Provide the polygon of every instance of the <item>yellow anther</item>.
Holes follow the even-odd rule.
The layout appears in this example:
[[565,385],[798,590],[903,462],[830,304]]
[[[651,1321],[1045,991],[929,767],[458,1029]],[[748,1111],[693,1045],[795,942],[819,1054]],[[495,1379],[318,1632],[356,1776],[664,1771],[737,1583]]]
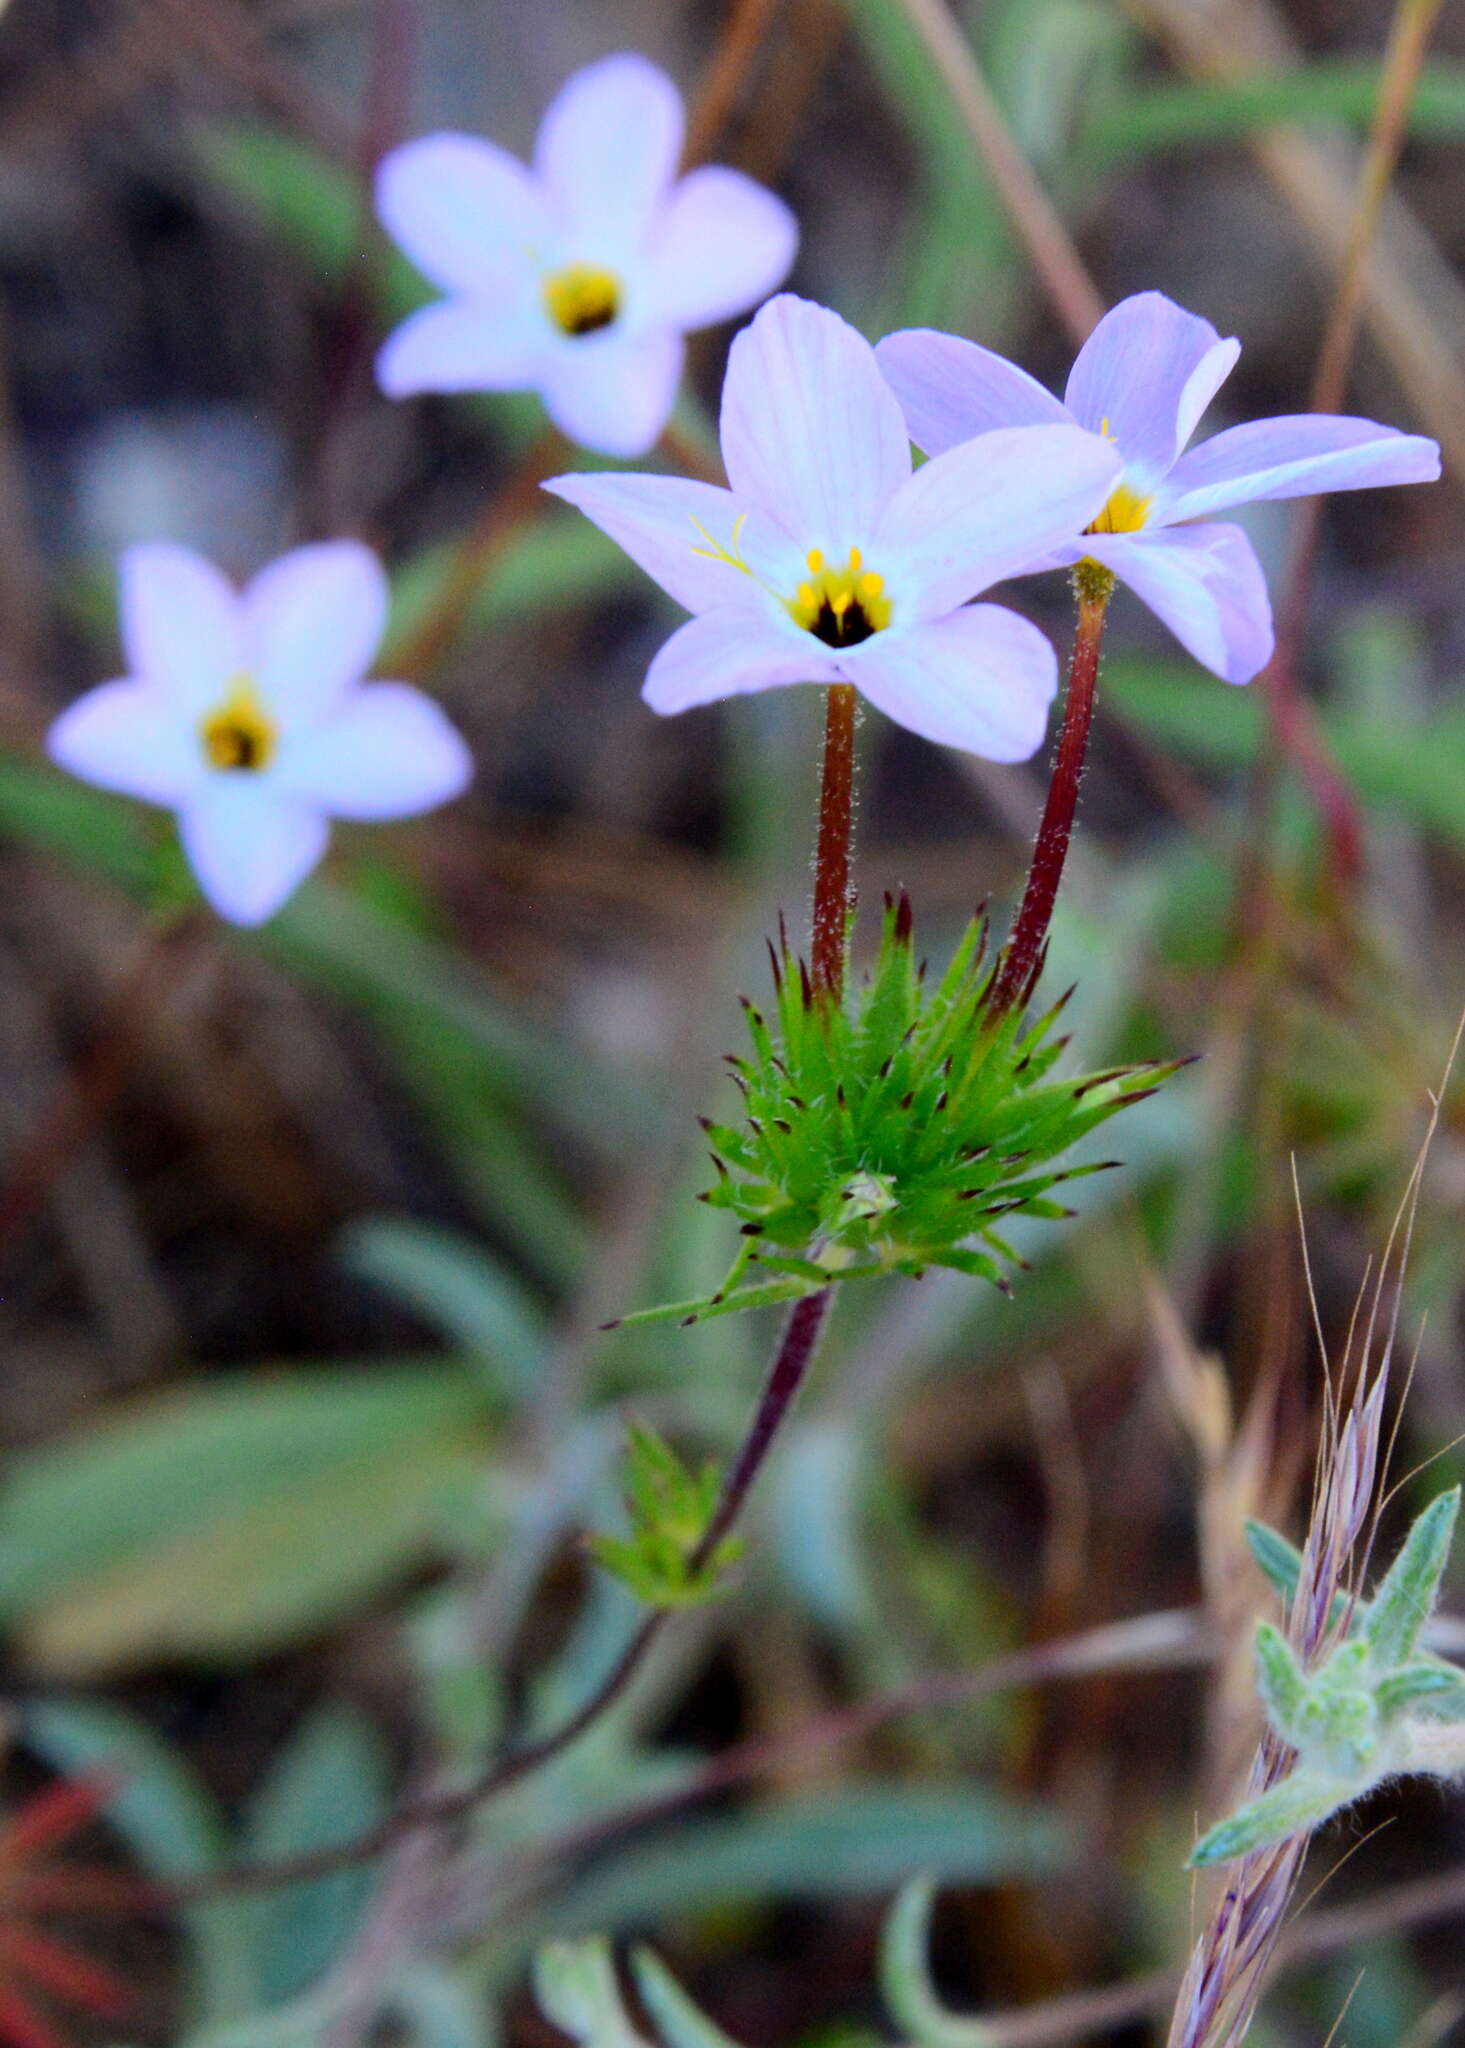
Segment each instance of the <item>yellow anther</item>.
[[543,304],[551,320],[566,336],[579,337],[610,325],[616,318],[620,304],[620,282],[613,273],[593,265],[574,262],[544,278],[542,289]]
[[1087,530],[1096,533],[1122,534],[1141,530],[1145,525],[1152,498],[1140,496],[1126,484],[1121,483],[1111,495],[1100,513]]
[[784,601],[796,624],[833,647],[854,647],[890,624],[893,610],[883,575],[865,569],[861,548],[851,547],[844,567],[828,567],[826,553],[814,547],[805,554],[810,577],[799,582],[792,597]]
[[267,767],[274,755],[278,735],[274,721],[269,717],[249,676],[241,675],[232,679],[225,697],[202,721],[198,731],[206,759],[213,768],[223,771],[257,772]]

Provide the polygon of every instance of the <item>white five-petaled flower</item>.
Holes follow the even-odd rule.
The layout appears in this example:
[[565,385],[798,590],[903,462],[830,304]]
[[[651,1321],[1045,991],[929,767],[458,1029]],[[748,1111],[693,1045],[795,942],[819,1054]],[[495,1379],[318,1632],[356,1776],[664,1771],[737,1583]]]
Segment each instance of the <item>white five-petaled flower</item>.
[[1032,570],[1096,559],[1132,588],[1201,663],[1231,683],[1246,683],[1268,662],[1275,639],[1263,570],[1239,526],[1212,522],[1212,515],[1253,501],[1436,479],[1441,471],[1437,444],[1363,419],[1317,414],[1286,416],[1239,425],[1187,450],[1198,422],[1238,358],[1241,345],[1155,291],[1124,299],[1101,320],[1075,360],[1062,403],[1014,364],[973,342],[923,329],[890,335],[877,347],[880,367],[900,401],[914,442],[933,456],[1005,425],[1070,422],[1116,445],[1125,465],[1123,479],[1089,533]]
[[173,543],[149,543],[126,550],[120,564],[121,633],[129,674],[89,691],[54,722],[46,742],[52,759],[86,781],[176,810],[184,849],[205,896],[222,917],[253,926],[272,916],[316,864],[327,846],[330,819],[385,821],[418,813],[460,794],[471,778],[471,759],[460,735],[430,698],[400,682],[362,682],[386,626],[388,591],[384,571],[370,550],[352,541],[301,547],[266,568],[241,592],[204,557]]
[[797,223],[777,197],[733,169],[709,167],[676,177],[685,128],[682,101],[670,78],[641,57],[626,52],[593,64],[569,79],[542,117],[531,170],[491,142],[462,134],[434,134],[390,152],[379,167],[376,204],[388,231],[422,272],[449,296],[415,313],[388,338],[379,355],[378,376],[387,394],[536,389],[557,426],[572,440],[604,455],[638,456],[654,445],[672,411],[683,367],[685,334],[756,306],[784,280],[797,247]]
[[832,311],[781,294],[733,342],[722,400],[720,442],[731,489],[658,475],[568,475],[545,486],[587,513],[694,617],[676,631],[652,662],[643,694],[654,711],[671,713],[739,693],[790,683],[848,681],[884,713],[927,738],[1001,761],[1026,760],[1041,743],[1056,682],[1056,659],[1043,633],[1007,608],[966,601],[1076,536],[1098,514],[1118,481],[1122,465],[1111,445],[1069,423],[994,433],[931,461],[914,474],[905,423],[868,343]]

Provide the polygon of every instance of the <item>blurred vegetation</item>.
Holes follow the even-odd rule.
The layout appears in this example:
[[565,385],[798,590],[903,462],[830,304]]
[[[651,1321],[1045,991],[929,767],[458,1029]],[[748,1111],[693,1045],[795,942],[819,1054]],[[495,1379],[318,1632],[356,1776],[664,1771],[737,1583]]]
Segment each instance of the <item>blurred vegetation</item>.
[[[105,1843],[115,1863],[170,1885],[354,1840],[409,1796],[462,1783],[509,1737],[553,1725],[595,1688],[636,1622],[635,1600],[587,1556],[587,1530],[620,1532],[627,1422],[653,1429],[698,1470],[743,1431],[774,1324],[760,1312],[692,1329],[601,1331],[632,1308],[705,1296],[727,1269],[734,1225],[692,1199],[707,1171],[695,1114],[732,1114],[719,1056],[740,1041],[739,991],[768,999],[762,936],[802,916],[819,710],[810,692],[771,693],[659,725],[636,692],[669,613],[591,526],[546,505],[493,524],[541,429],[527,399],[385,404],[370,388],[371,347],[422,289],[371,230],[360,167],[396,135],[463,125],[521,148],[562,75],[610,47],[645,47],[698,93],[735,63],[710,153],[779,186],[804,223],[796,285],[876,333],[923,322],[974,334],[1056,383],[1066,350],[903,0],[569,0],[481,9],[444,0],[17,0],[0,25],[2,376],[0,380],[0,1024],[4,1382],[0,1538],[14,1800],[49,1773],[117,1767]],[[1126,1170],[1076,1183],[1077,1224],[1010,1226],[1029,1270],[1010,1301],[954,1272],[842,1291],[814,1382],[751,1512],[730,1591],[675,1623],[632,1689],[577,1748],[455,1826],[407,1834],[374,1863],[279,1889],[217,1893],[95,1938],[139,1987],[131,2040],[242,2048],[390,2037],[437,2048],[547,2041],[528,1970],[549,1940],[547,2012],[596,2048],[648,2037],[581,1936],[635,1936],[637,1996],[667,2047],[803,2042],[874,2038],[881,1922],[907,1879],[943,1886],[906,1893],[885,1937],[889,2009],[923,2041],[996,2048],[961,2012],[1029,2005],[1179,1964],[1192,1915],[1184,1856],[1252,1742],[1243,1671],[1146,1670],[1139,1638],[1089,1675],[816,1730],[866,1700],[1109,1624],[1191,1608],[1243,1641],[1265,1588],[1213,1569],[1248,1512],[1299,1533],[1322,1396],[1291,1179],[1305,1213],[1320,1329],[1335,1351],[1408,1176],[1464,997],[1465,536],[1456,477],[1435,491],[1330,502],[1306,650],[1307,689],[1366,826],[1363,877],[1341,888],[1307,793],[1277,751],[1263,700],[1193,671],[1135,604],[1116,605],[1086,799],[1050,963],[1084,1064],[1203,1057],[1114,1131]],[[187,887],[166,826],[47,767],[44,721],[116,661],[112,554],[164,531],[243,571],[300,537],[361,531],[394,574],[389,651],[448,704],[481,764],[476,793],[439,819],[341,842],[325,870],[257,937],[213,930],[139,1008],[135,966]],[[1159,286],[1247,344],[1214,421],[1304,407],[1360,140],[1372,114],[1390,8],[1312,0],[983,0],[963,20],[1013,130],[1110,297]],[[1407,281],[1365,325],[1349,404],[1462,446],[1465,33],[1448,11],[1417,91],[1381,256]],[[938,963],[984,896],[1006,907],[1020,883],[1041,776],[946,757],[871,717],[864,726],[858,879],[867,907],[904,885]],[[1353,2048],[1441,2039],[1459,2017],[1458,1923],[1433,1915],[1289,1969],[1264,2010],[1267,2041],[1321,2039],[1346,2000]],[[1414,1373],[1395,1466],[1460,1477],[1465,1077],[1455,1076],[1426,1174],[1405,1309]],[[1410,1796],[1328,1887],[1331,1904],[1465,1865],[1461,1802]],[[677,430],[708,448],[726,336],[699,340]],[[61,1127],[53,1107],[121,1039],[115,1081]],[[1061,641],[1069,626],[1057,577],[1013,593]],[[1279,587],[1288,524],[1263,506],[1250,529]],[[1163,1990],[1127,2022],[1164,2026]]]

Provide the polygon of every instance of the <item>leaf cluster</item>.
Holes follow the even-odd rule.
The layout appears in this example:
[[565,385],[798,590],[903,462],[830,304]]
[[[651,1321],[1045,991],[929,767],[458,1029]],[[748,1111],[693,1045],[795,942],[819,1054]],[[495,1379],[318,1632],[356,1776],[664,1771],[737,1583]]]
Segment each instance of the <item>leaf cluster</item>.
[[715,1510],[721,1482],[719,1465],[711,1460],[695,1471],[684,1465],[673,1448],[655,1432],[641,1425],[631,1426],[625,1472],[625,1497],[631,1532],[627,1537],[593,1535],[588,1547],[598,1563],[649,1605],[666,1609],[692,1606],[715,1596],[726,1568],[742,1553],[741,1539],[728,1538],[696,1569],[691,1562]]
[[[1389,1777],[1410,1770],[1451,1777],[1465,1767],[1465,1672],[1419,1648],[1421,1634],[1435,1606],[1460,1504],[1459,1488],[1441,1495],[1417,1518],[1372,1600],[1334,1609],[1340,1635],[1327,1655],[1310,1671],[1303,1671],[1285,1634],[1268,1621],[1257,1625],[1257,1687],[1271,1729],[1296,1754],[1293,1770],[1207,1833],[1192,1852],[1192,1865],[1219,1864],[1312,1828]],[[1250,1531],[1253,1554],[1287,1601],[1295,1592],[1300,1565],[1297,1553],[1275,1532],[1259,1527]]]

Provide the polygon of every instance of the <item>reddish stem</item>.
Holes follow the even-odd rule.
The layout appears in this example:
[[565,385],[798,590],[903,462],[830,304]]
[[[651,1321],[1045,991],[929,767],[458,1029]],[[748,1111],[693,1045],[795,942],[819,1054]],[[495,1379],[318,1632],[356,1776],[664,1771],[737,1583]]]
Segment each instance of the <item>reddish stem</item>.
[[850,876],[855,752],[856,692],[851,684],[833,684],[826,692],[826,721],[821,783],[815,883],[811,927],[811,980],[814,991],[838,1003],[843,997],[851,901]]
[[1063,723],[1048,795],[1036,839],[1024,895],[997,972],[990,1003],[993,1016],[1026,1003],[1041,966],[1053,909],[1065,864],[1084,766],[1095,697],[1105,619],[1113,584],[1112,577],[1091,575],[1085,563],[1074,576],[1079,608],[1067,687]]

